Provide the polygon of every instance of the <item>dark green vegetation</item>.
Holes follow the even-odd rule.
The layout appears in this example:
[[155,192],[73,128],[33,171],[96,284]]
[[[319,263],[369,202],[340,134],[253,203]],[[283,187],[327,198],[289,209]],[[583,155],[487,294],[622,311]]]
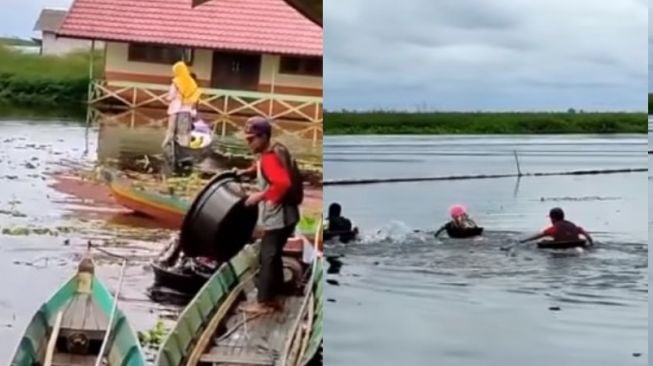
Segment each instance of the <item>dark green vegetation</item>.
[[13,46],[37,46],[36,42],[27,39],[23,39],[15,37],[0,37],[0,44],[8,45]]
[[[7,48],[0,45],[0,96],[0,104],[10,104],[19,106],[58,107],[81,106],[87,99],[89,80],[89,53],[72,54],[64,57],[48,56],[43,56],[36,54],[24,54]],[[102,62],[101,57],[96,57],[96,70],[101,70],[100,66]]]
[[647,119],[645,113],[579,113],[572,110],[566,113],[527,112],[503,113],[439,112],[425,113],[391,112],[324,112],[324,130],[326,135],[363,134],[555,134],[578,133],[647,133]]
[[648,113],[651,114],[653,113],[653,94],[649,94],[648,97]]

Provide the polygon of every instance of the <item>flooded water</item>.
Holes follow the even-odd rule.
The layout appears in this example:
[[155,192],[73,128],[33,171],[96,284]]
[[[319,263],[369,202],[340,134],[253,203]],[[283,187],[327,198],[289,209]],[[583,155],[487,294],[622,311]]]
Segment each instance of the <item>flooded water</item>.
[[[160,143],[164,134],[162,124],[137,118],[134,124],[114,119],[98,121],[87,126],[85,121],[0,117],[0,185],[2,189],[0,196],[0,275],[0,336],[0,365],[8,362],[17,347],[20,337],[35,311],[62,283],[74,273],[79,260],[86,251],[88,242],[101,246],[110,253],[129,257],[120,296],[119,304],[137,330],[150,330],[160,318],[169,319],[179,311],[178,307],[153,303],[147,296],[147,289],[152,285],[153,277],[149,264],[167,243],[173,232],[160,227],[153,221],[131,215],[113,201],[107,188],[92,182],[82,172],[92,172],[95,164],[114,164],[142,158],[146,155],[154,156],[161,153]],[[93,254],[98,266],[96,272],[113,293],[119,283],[120,261],[94,249]],[[321,147],[303,139],[301,144],[290,145],[292,149],[303,151],[307,155],[321,155]],[[294,142],[294,135],[285,139]],[[225,138],[234,132],[226,131]]]
[[[648,353],[648,245],[647,241],[648,187],[644,173],[538,177],[502,179],[430,182],[326,187],[325,204],[335,201],[342,203],[344,215],[351,218],[363,233],[362,243],[327,246],[328,255],[341,255],[342,268],[328,277],[325,329],[326,364],[338,366],[362,364],[389,365],[518,365],[647,365]],[[536,172],[647,167],[646,136],[376,137],[326,137],[324,163],[328,179],[438,176],[516,172],[515,150],[523,172]],[[534,249],[532,244],[516,245],[517,241],[548,226],[548,210],[556,205],[562,207],[570,220],[588,229],[599,244],[594,250],[555,252]],[[447,219],[450,204],[465,203],[474,219],[487,230],[482,239],[454,240],[432,235]]]

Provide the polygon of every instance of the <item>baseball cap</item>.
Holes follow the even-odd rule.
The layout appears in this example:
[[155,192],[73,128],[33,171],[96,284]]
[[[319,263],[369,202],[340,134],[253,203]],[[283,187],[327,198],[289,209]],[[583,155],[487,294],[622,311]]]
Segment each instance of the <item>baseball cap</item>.
[[271,126],[269,120],[263,117],[257,116],[251,118],[247,120],[246,125],[245,133],[246,137],[265,136],[263,135],[271,136]]

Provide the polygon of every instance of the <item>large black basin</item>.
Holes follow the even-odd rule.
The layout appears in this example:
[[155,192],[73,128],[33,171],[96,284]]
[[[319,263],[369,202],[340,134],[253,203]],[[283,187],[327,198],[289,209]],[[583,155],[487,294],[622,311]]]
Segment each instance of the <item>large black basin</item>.
[[247,196],[240,183],[238,176],[233,172],[226,172],[218,175],[211,180],[196,197],[185,217],[181,228],[180,239],[181,248],[185,255],[189,257],[205,256],[214,258],[221,262],[227,261],[240,251],[251,239],[258,219],[258,206],[247,207],[243,204]]

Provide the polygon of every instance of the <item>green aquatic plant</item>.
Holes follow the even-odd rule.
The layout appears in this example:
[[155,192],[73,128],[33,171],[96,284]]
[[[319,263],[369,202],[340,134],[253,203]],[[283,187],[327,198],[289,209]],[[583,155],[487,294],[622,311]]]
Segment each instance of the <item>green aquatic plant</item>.
[[151,329],[144,332],[139,331],[137,335],[140,342],[143,347],[148,347],[154,349],[158,349],[163,342],[169,330],[165,325],[162,320],[159,319],[156,323]]
[[73,228],[60,226],[53,229],[52,228],[26,227],[20,227],[2,228],[2,235],[15,236],[27,236],[32,234],[37,235],[48,235],[57,237],[61,234],[66,234],[71,233],[78,230]]

